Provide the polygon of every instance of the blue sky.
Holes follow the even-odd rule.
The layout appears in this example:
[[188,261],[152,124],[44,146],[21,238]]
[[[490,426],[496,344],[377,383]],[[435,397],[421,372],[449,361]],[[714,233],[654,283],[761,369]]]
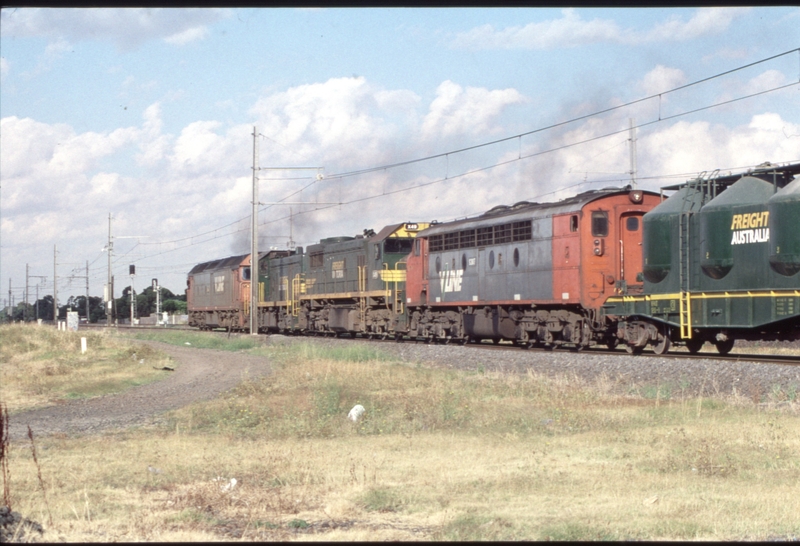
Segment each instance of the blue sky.
[[[260,166],[321,167],[317,171],[260,171],[260,202],[287,199],[299,204],[288,206],[260,207],[260,249],[287,247],[290,238],[302,247],[329,236],[351,235],[400,221],[448,220],[525,199],[552,200],[589,189],[630,182],[628,132],[597,138],[627,128],[631,118],[644,126],[636,131],[638,185],[653,190],[704,170],[745,168],[764,162],[800,161],[800,52],[793,53],[672,93],[663,92],[800,47],[800,10],[796,7],[675,9],[406,8],[288,9],[3,9],[0,20],[0,289],[6,300],[10,278],[15,302],[21,299],[27,263],[31,275],[46,276],[39,293],[52,293],[53,245],[58,245],[59,301],[85,292],[84,263],[90,262],[90,294],[100,296],[107,274],[108,214],[113,214],[115,294],[130,283],[128,264],[137,264],[137,290],[156,277],[173,292],[182,292],[188,271],[194,263],[249,251],[249,215],[253,152],[252,129],[258,126]],[[660,93],[658,98],[524,137],[408,165],[349,177],[337,175],[446,153],[514,136]],[[656,123],[658,119],[778,87],[784,89]]]

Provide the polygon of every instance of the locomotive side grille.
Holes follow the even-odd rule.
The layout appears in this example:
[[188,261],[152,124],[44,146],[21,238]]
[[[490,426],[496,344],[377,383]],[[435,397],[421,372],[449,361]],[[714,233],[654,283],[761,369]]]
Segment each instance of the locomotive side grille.
[[451,232],[428,237],[429,247],[430,252],[437,252],[487,246],[506,243],[532,240],[532,220],[525,220],[516,222]]
[[532,222],[529,220],[526,221],[516,222],[513,223],[513,241],[524,241],[532,239]]
[[477,244],[479,247],[493,244],[493,227],[490,227],[477,228]]

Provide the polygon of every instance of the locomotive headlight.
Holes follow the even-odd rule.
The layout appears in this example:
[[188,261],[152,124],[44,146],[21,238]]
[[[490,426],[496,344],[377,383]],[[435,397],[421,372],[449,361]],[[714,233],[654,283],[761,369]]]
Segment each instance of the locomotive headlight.
[[594,250],[594,254],[597,256],[600,256],[602,252],[600,248],[598,247],[597,246]]
[[630,201],[637,204],[642,202],[643,196],[643,192],[640,190],[634,190],[629,193],[629,197]]

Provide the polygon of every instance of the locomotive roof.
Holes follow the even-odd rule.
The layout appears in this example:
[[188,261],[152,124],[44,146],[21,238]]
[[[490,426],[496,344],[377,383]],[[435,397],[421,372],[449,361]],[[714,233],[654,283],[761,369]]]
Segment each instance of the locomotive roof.
[[409,237],[419,227],[423,227],[427,225],[423,223],[414,223],[405,222],[385,226],[377,233],[373,235],[357,235],[354,237],[334,237],[323,239],[318,243],[308,246],[309,253],[314,252],[319,252],[331,247],[331,245],[336,245],[334,248],[338,251],[344,249],[357,248],[366,241],[373,243],[378,243],[386,239],[401,237]]
[[774,165],[769,162],[766,162],[758,166],[745,172],[734,174],[720,175],[717,171],[706,177],[707,172],[701,173],[697,178],[678,184],[663,187],[662,190],[670,191],[679,190],[684,187],[698,183],[698,181],[712,181],[716,184],[725,187],[732,185],[743,177],[755,177],[771,183],[775,183],[779,187],[784,187],[790,183],[800,171],[800,163],[779,165]]
[[[625,192],[629,192],[633,188],[629,185],[621,188],[610,187],[597,190],[590,190],[556,202],[541,203],[522,201],[510,206],[502,205],[497,206],[478,216],[437,224],[433,225],[419,234],[420,237],[425,237],[451,231],[455,228],[459,229],[495,225],[501,219],[507,219],[517,217],[530,217],[531,213],[537,213],[536,217],[551,216],[557,214],[579,211],[587,204],[600,198]],[[645,190],[641,190],[645,193],[656,194]]]
[[[199,264],[195,266],[190,270],[189,275],[196,274],[207,270],[230,269],[240,266],[244,259],[250,257],[249,253],[245,254],[210,261]],[[259,253],[259,258],[262,257],[266,253]]]

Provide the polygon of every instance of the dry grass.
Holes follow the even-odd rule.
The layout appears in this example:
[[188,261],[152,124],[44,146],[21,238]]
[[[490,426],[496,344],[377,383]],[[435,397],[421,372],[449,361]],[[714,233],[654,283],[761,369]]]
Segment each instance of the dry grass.
[[[274,376],[246,383],[224,397],[173,412],[166,427],[79,438],[40,439],[37,452],[53,522],[43,539],[72,541],[151,540],[169,541],[248,540],[738,540],[800,535],[798,481],[800,477],[800,436],[795,403],[758,407],[748,399],[650,399],[612,394],[619,391],[606,377],[587,385],[572,377],[548,378],[531,373],[519,376],[448,371],[390,362],[377,352],[367,356],[355,348],[329,355],[305,345],[262,349],[280,361]],[[10,463],[15,509],[43,523],[46,510],[28,445],[13,444]],[[344,417],[355,402],[368,408],[364,419],[355,425]],[[233,477],[238,483],[230,491],[221,490]]]
[[[8,405],[10,413],[53,404],[63,399],[84,398],[120,391],[141,384],[151,382],[163,377],[164,373],[153,369],[153,365],[160,368],[169,362],[167,358],[148,347],[138,346],[100,331],[64,332],[48,326],[16,324],[0,326],[0,377],[2,398]],[[87,353],[81,354],[81,337],[87,338]]]

